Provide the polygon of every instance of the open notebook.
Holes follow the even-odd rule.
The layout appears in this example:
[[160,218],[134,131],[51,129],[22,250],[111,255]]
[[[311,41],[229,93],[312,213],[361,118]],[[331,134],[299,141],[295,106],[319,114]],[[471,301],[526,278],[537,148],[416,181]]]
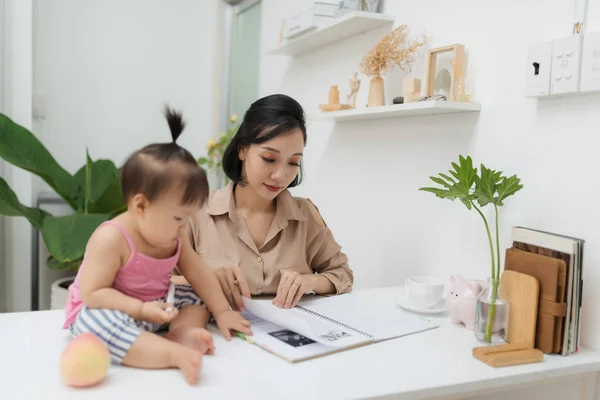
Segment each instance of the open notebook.
[[349,294],[320,298],[302,302],[293,309],[280,309],[271,304],[271,299],[251,300],[243,297],[245,309],[243,314],[252,324],[253,336],[245,337],[246,340],[290,362],[297,362],[348,349],[398,337],[425,331],[439,326],[396,308],[394,305],[385,305],[365,301]]

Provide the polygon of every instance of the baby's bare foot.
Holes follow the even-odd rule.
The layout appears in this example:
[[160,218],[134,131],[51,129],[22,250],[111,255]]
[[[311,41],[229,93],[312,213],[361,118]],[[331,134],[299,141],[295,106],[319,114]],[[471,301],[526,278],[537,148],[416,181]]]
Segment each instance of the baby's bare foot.
[[191,385],[196,385],[198,377],[198,373],[202,365],[202,357],[201,353],[187,349],[182,347],[181,349],[176,351],[173,355],[173,365],[177,367],[183,374],[187,382]]
[[187,347],[198,351],[202,354],[214,354],[214,346],[212,334],[205,329],[201,328],[180,328],[170,332],[165,337],[168,339],[181,344]]

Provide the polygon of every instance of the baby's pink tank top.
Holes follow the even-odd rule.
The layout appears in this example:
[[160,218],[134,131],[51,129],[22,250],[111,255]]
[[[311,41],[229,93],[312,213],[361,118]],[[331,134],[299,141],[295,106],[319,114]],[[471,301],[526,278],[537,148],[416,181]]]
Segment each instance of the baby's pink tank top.
[[[113,221],[107,221],[101,225],[97,229],[107,224],[117,227],[125,238],[130,248],[130,256],[128,260],[118,271],[113,282],[113,288],[127,295],[143,301],[153,301],[167,295],[170,284],[170,274],[178,261],[181,248],[181,240],[179,239],[176,253],[171,257],[163,259],[156,259],[138,252],[131,238],[123,226]],[[83,304],[80,294],[79,277],[79,272],[74,282],[69,288],[69,293],[66,305],[66,317],[63,328],[68,328],[74,321]],[[79,269],[80,273],[85,267],[85,254],[84,259]]]

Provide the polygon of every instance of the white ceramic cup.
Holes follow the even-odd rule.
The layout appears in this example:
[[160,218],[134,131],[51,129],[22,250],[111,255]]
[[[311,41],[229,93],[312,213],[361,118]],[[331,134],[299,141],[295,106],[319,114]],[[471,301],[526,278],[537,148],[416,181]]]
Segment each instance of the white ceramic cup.
[[415,307],[426,309],[431,308],[440,302],[443,298],[444,282],[440,279],[434,277],[422,276],[415,277],[406,278],[405,287],[408,294],[408,297]]

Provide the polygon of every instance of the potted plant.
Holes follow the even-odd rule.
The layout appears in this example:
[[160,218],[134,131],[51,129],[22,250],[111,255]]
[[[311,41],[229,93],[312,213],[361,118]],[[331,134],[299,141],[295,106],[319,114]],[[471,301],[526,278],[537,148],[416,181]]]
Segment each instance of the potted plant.
[[[475,210],[483,220],[489,244],[491,263],[491,273],[488,286],[480,295],[478,300],[475,333],[478,339],[488,343],[492,342],[492,334],[496,329],[493,325],[495,321],[496,306],[503,303],[499,300],[498,293],[500,278],[500,256],[499,241],[498,208],[504,205],[504,200],[523,188],[517,175],[505,177],[502,172],[489,169],[482,164],[479,172],[474,168],[471,157],[459,155],[459,165],[452,162],[453,170],[448,170],[451,176],[441,173],[436,177],[429,178],[442,187],[425,187],[418,189],[433,193],[438,197],[451,200],[459,199],[469,210]],[[488,221],[481,209],[489,205],[493,206],[495,218],[495,246]],[[507,320],[508,306],[503,311],[503,318]]]
[[212,139],[208,140],[206,145],[207,151],[207,156],[198,159],[199,164],[207,169],[213,180],[210,186],[218,189],[224,187],[229,181],[228,177],[224,174],[222,167],[222,160],[224,152],[239,128],[239,124],[237,124],[238,118],[236,114],[232,114],[229,119],[229,129],[225,132],[219,135],[218,140]]
[[68,269],[77,270],[81,264],[88,239],[97,227],[103,222],[123,212],[127,208],[121,190],[119,169],[109,160],[92,160],[86,150],[86,163],[73,175],[62,168],[37,138],[25,128],[15,123],[5,115],[0,114],[0,158],[41,178],[73,209],[73,214],[66,216],[53,216],[41,209],[29,207],[22,204],[4,179],[0,178],[0,215],[15,217],[25,217],[34,227],[40,231],[44,242],[50,254],[46,264],[52,269]]
[[416,40],[406,41],[406,25],[400,25],[392,31],[384,36],[364,57],[360,65],[361,72],[371,78],[370,83],[368,101],[368,107],[381,106],[385,104],[383,75],[395,64],[401,69],[405,71],[410,71],[413,62],[416,61],[418,49],[427,43],[424,37],[422,41]]

